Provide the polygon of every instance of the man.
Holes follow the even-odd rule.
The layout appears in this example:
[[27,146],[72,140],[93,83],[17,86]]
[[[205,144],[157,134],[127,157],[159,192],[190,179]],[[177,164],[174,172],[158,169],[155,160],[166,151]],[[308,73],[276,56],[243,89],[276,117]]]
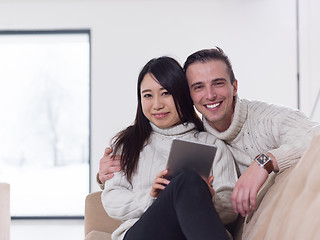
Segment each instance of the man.
[[[244,216],[250,213],[251,209],[255,209],[257,193],[272,171],[281,172],[298,161],[307,147],[313,135],[320,132],[320,125],[310,120],[300,111],[263,102],[240,99],[237,94],[238,83],[233,72],[231,64],[228,58],[220,48],[201,50],[190,55],[186,61],[184,67],[192,99],[196,108],[203,116],[205,130],[222,140],[228,145],[233,154],[241,175],[232,193],[232,202],[234,210]],[[111,161],[109,155],[112,150],[106,149],[105,155],[100,161],[99,179],[103,182],[112,177],[112,172],[121,170],[117,160]]]

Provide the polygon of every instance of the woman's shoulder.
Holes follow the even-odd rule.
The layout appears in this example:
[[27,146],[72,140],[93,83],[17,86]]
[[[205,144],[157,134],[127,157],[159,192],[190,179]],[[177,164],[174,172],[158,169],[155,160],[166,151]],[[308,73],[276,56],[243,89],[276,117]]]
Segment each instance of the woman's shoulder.
[[218,139],[218,138],[211,134],[207,132],[203,131],[201,132],[197,132],[194,136],[196,141],[202,142],[203,143],[216,144],[216,142],[222,141]]

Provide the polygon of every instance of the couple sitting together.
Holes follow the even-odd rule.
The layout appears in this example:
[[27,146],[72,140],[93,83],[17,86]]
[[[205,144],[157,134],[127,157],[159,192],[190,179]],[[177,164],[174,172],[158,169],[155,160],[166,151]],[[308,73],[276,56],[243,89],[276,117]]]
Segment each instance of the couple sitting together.
[[[238,82],[234,75],[230,61],[220,48],[201,50],[190,55],[182,68],[177,61],[169,57],[162,57],[150,60],[142,69],[138,78],[137,89],[138,105],[134,123],[119,133],[112,139],[111,148],[107,148],[103,157],[100,161],[98,180],[104,190],[101,197],[102,203],[109,216],[123,222],[112,235],[112,239],[140,240],[161,239],[195,239],[208,240],[216,239],[223,240],[231,237],[224,225],[234,222],[240,213],[242,217],[248,215],[256,206],[257,193],[272,171],[281,172],[298,162],[314,134],[320,133],[320,125],[310,120],[298,110],[258,101],[250,101],[237,96]],[[165,177],[167,173],[166,166],[172,141],[175,137],[215,145],[217,149],[209,179],[205,179],[193,172],[182,172],[169,181]],[[202,122],[198,117],[193,106],[203,115]]]

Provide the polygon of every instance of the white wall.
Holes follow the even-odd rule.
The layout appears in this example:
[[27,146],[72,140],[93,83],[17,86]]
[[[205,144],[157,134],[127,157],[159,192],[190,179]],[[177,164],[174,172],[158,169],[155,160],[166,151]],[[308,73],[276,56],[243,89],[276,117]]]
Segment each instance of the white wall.
[[[114,134],[132,122],[135,114],[136,102],[136,79],[141,68],[150,58],[165,55],[174,56],[179,62],[183,63],[187,56],[196,50],[218,46],[222,47],[231,59],[236,76],[239,81],[239,94],[243,97],[268,101],[296,107],[296,36],[295,1],[289,0],[244,0],[240,1],[234,0],[223,1],[219,0],[211,0],[185,1],[181,0],[169,1],[151,0],[119,1],[100,1],[96,0],[68,1],[19,1],[0,1],[0,30],[41,29],[57,29],[90,28],[92,32],[92,150],[91,156],[92,164],[92,190],[96,191],[98,187],[95,183],[95,177],[98,167],[98,163],[109,140]],[[71,176],[70,181],[75,182],[75,178],[80,176]]]
[[300,59],[301,63],[300,65],[301,87],[301,110],[307,114],[307,116],[310,116],[315,104],[317,99],[317,105],[314,112],[313,119],[320,122],[320,99],[316,97],[319,96],[320,92],[320,73],[319,75],[320,63],[319,59],[320,53],[320,17],[319,13],[320,7],[320,2],[317,0],[307,0],[303,1],[300,1],[300,15]]

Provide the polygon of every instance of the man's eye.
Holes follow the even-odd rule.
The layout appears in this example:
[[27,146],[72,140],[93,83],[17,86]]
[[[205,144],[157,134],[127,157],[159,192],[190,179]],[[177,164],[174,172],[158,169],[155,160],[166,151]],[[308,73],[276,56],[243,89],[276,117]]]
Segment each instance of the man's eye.
[[199,90],[203,88],[203,86],[199,85],[195,86],[194,85],[194,90]]
[[220,86],[224,85],[225,82],[223,81],[217,81],[219,82],[215,82],[215,84],[216,86]]

